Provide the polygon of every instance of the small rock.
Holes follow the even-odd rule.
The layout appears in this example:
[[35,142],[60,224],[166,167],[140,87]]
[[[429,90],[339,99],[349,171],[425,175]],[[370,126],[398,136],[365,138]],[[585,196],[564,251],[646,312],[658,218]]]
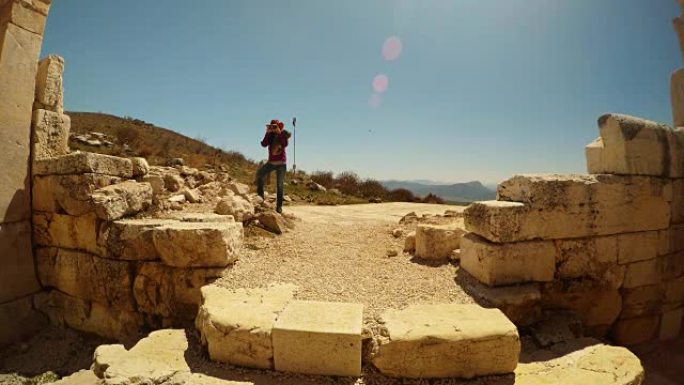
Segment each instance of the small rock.
[[413,231],[406,236],[405,241],[404,251],[410,253],[415,251],[415,241],[416,233],[417,232]]
[[164,175],[164,179],[165,187],[168,191],[172,192],[176,192],[178,191],[183,187],[184,183],[183,179],[178,175],[172,173],[168,173]]
[[326,192],[327,190],[325,187],[315,182],[312,181],[308,183],[307,186],[311,191],[315,191]]
[[397,251],[393,249],[389,249],[388,251],[387,249],[387,256],[390,257],[395,257],[399,254],[398,253]]
[[461,254],[461,250],[460,248],[452,251],[450,258],[452,260],[460,260]]
[[185,162],[183,158],[171,158],[167,163],[168,166],[170,167],[181,166],[185,165]]
[[257,218],[258,220],[265,229],[276,234],[281,234],[289,229],[294,227],[294,224],[290,222],[287,218],[273,211],[267,211],[259,214]]
[[187,200],[191,203],[198,203],[202,202],[202,197],[200,193],[197,189],[192,189],[186,188],[183,190],[183,194]]
[[186,196],[183,194],[177,194],[179,195],[174,195],[168,198],[168,201],[178,203],[184,203],[186,200]]
[[396,238],[398,238],[402,236],[403,234],[403,230],[398,228],[392,231],[392,236]]
[[402,217],[402,219],[398,222],[401,224],[408,224],[416,222],[418,219],[418,217],[416,213],[415,212],[411,212]]
[[141,157],[132,157],[131,161],[133,165],[133,177],[138,178],[136,177],[141,177],[147,175],[149,171],[149,165],[146,159]]
[[383,200],[381,199],[382,198],[377,197],[369,199],[369,203],[383,203]]
[[218,203],[215,209],[215,213],[222,215],[233,215],[237,221],[243,222],[249,219],[251,219],[254,214],[254,206],[245,199],[240,196],[234,195],[236,196],[228,196],[221,199]]

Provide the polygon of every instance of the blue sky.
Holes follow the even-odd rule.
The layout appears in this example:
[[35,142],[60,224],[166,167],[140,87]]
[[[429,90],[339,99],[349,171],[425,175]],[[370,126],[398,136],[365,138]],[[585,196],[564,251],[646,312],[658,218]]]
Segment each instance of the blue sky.
[[[164,0],[54,0],[42,52],[65,56],[65,108],[74,111],[97,111],[136,117],[260,160],[267,154],[259,145],[265,122],[273,117],[288,121],[297,116],[297,164],[302,170],[353,170],[362,176],[380,179],[428,179],[450,182],[477,180],[495,183],[521,172],[585,172],[584,146],[597,136],[596,118],[606,112],[619,112],[670,123],[669,74],[682,63],[671,21],[679,12],[675,0],[331,0]],[[383,43],[393,35],[401,40],[402,51],[394,61],[382,56]],[[376,104],[369,103],[374,93],[372,83],[375,76],[385,74],[390,82]]]

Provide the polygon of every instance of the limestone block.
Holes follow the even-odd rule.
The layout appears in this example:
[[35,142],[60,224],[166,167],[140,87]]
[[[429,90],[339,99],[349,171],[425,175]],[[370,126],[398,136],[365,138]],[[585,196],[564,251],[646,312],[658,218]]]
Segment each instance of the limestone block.
[[542,308],[549,309],[571,310],[579,317],[583,325],[590,333],[596,330],[603,330],[617,319],[622,307],[622,299],[618,290],[604,283],[588,279],[578,279],[576,280],[556,281],[542,285]]
[[665,303],[671,304],[680,303],[684,302],[684,276],[668,281],[664,283],[664,299]]
[[623,307],[619,317],[624,319],[658,315],[661,311],[661,308],[664,301],[665,293],[665,289],[664,285],[658,284],[643,286],[627,289],[623,289],[621,292],[623,300]]
[[57,247],[87,251],[94,254],[98,254],[101,252],[97,242],[98,228],[98,221],[94,214],[88,214],[81,216],[72,216],[60,214],[36,212],[33,217],[33,227],[34,241],[38,246]]
[[[670,83],[671,101],[673,117],[673,123],[674,127],[684,127],[684,69],[680,69],[671,73]],[[681,19],[677,19],[675,26],[680,39],[680,44],[682,44],[682,50],[684,53],[684,25]]]
[[598,122],[600,133],[601,141],[592,143],[587,150],[587,159],[588,173],[593,174],[648,175],[653,176],[669,177],[673,166],[670,151],[670,142],[673,138],[673,131],[667,125],[661,124],[625,115],[615,114],[608,114],[599,118]]
[[182,193],[185,197],[188,202],[193,203],[200,203],[202,202],[202,198],[201,194],[198,189],[192,189],[185,187],[182,191]]
[[673,198],[672,203],[672,207],[671,222],[674,224],[679,224],[684,223],[684,179],[674,179],[672,182]]
[[662,313],[659,332],[659,340],[667,340],[677,338],[680,334],[682,326],[682,322],[684,315],[684,308],[679,308]]
[[411,253],[415,251],[416,243],[415,236],[416,238],[416,233],[417,232],[413,231],[406,235],[404,246],[404,252],[408,252]]
[[49,2],[44,2],[36,0],[19,0],[17,1],[9,1],[5,3],[0,3],[0,25],[9,22],[40,37],[44,33],[45,23],[49,7]]
[[611,333],[611,337],[616,344],[627,346],[635,345],[649,341],[655,337],[660,325],[660,316],[647,316],[630,319],[622,319],[617,321],[613,327]]
[[251,218],[254,214],[254,206],[245,199],[237,195],[232,195],[221,199],[217,204],[214,212],[221,215],[231,215],[238,221],[242,222]]
[[291,301],[278,317],[272,332],[275,370],[311,374],[346,376],[361,376],[362,331],[363,304],[338,303],[311,301]]
[[158,315],[175,320],[194,320],[201,302],[201,288],[223,276],[224,268],[173,268],[160,263],[146,262],[138,266],[133,285],[133,292],[138,310],[148,314]]
[[226,222],[235,222],[235,220],[232,216],[226,215],[222,215],[211,213],[181,213],[173,217],[183,222],[203,223]]
[[33,198],[32,203],[34,210],[39,211],[66,214],[74,216],[78,216],[93,212],[95,209],[91,197],[94,191],[100,188],[121,182],[121,178],[104,175],[88,173],[90,174],[68,175],[58,175],[36,176],[33,179],[32,194]]
[[[541,291],[538,283],[533,283],[518,285],[494,287],[487,286],[470,278],[467,284],[462,285],[468,293],[489,307],[495,307],[502,311],[513,323],[519,326],[529,326],[539,321],[541,314]],[[458,274],[467,274],[461,270]]]
[[468,378],[487,375],[511,373],[516,368],[521,348],[517,328],[497,309],[485,309],[475,305],[443,304],[441,305],[413,305],[403,310],[389,310],[382,315],[384,327],[383,335],[387,337],[380,340],[376,355],[372,359],[373,364],[384,374],[392,377],[425,378],[455,377]]
[[163,177],[165,185],[165,189],[171,192],[177,192],[183,187],[184,183],[183,179],[178,175],[171,173],[167,173]]
[[447,259],[451,256],[452,252],[460,247],[460,240],[465,231],[458,227],[451,225],[428,225],[425,224],[417,226],[415,240],[415,255],[420,258],[425,259]]
[[118,261],[101,258],[94,255],[82,252],[51,247],[35,249],[38,278],[43,286],[52,287],[72,296],[91,301],[120,310],[135,311],[136,307],[131,288],[133,287],[133,277],[130,264],[124,261]]
[[68,141],[71,123],[69,116],[55,112],[42,109],[38,109],[33,112],[32,131],[32,153],[33,159],[42,159],[56,157],[65,155],[69,153]]
[[625,234],[618,235],[618,264],[624,264],[655,259],[659,253],[659,236],[657,231],[651,231],[649,232],[645,232]]
[[148,174],[140,179],[141,182],[149,183],[152,187],[154,195],[158,195],[164,193],[165,189],[165,185],[164,180],[161,176],[152,174]]
[[36,292],[40,290],[40,286],[35,275],[35,271],[31,239],[31,226],[28,221],[4,224],[0,224],[0,267],[0,303],[7,302]]
[[188,341],[185,331],[181,329],[166,329],[155,331],[139,341],[129,351],[122,345],[101,345],[95,350],[92,369],[98,377],[104,379],[104,383],[108,385],[121,384],[184,384],[190,377],[190,369],[184,357],[188,348]]
[[127,216],[131,216],[147,209],[152,203],[153,190],[149,183],[140,183],[133,181],[126,181],[121,183],[104,187],[93,192],[92,199],[96,214],[99,218],[110,221],[119,219]]
[[146,159],[141,157],[132,157],[131,160],[133,168],[133,177],[138,178],[143,177],[149,173],[149,165]]
[[224,267],[235,262],[238,258],[243,238],[243,227],[241,223],[231,222],[198,223],[188,222],[178,222],[155,228],[153,232],[153,242],[163,262],[169,266],[184,267],[194,266],[199,267]]
[[27,296],[8,302],[0,303],[0,348],[21,340],[30,336],[42,329],[47,323],[45,318],[39,313],[34,310],[32,304],[32,296]]
[[668,180],[659,178],[606,175],[520,175],[500,184],[498,190],[498,197],[508,201],[488,201],[472,203],[464,212],[466,229],[475,233],[493,242],[502,243],[539,239],[563,239],[665,229],[669,227],[672,188]]
[[210,358],[215,361],[253,368],[273,369],[273,356],[272,331],[278,316],[292,299],[296,290],[296,286],[289,284],[280,284],[258,289],[229,289],[214,285],[207,285],[202,288],[202,303],[195,323],[197,328],[200,332],[203,344],[207,346]]
[[125,260],[137,260],[150,261],[160,259],[159,254],[156,249],[153,242],[153,229],[166,225],[177,223],[172,219],[161,219],[146,218],[142,219],[125,219],[107,223],[102,226],[97,239],[98,244],[103,251],[106,252],[105,256],[109,258]]
[[555,241],[556,253],[556,279],[569,279],[588,278],[605,283],[616,289],[622,286],[626,267],[617,265],[618,257],[618,236],[604,236],[596,237]]
[[75,152],[60,157],[38,160],[33,164],[33,175],[57,175],[74,174],[93,173],[114,176],[124,178],[132,178],[133,174],[133,165],[130,159],[107,155],[85,152]]
[[39,108],[55,112],[60,115],[64,113],[63,104],[63,86],[62,77],[64,70],[64,59],[56,55],[50,55],[39,61],[36,79],[36,104]]
[[684,275],[684,252],[680,252],[672,253],[667,255],[661,256],[656,259],[657,267],[657,272],[655,272],[649,276],[653,279],[659,279],[664,281],[668,281]]
[[96,385],[99,383],[100,379],[96,376],[92,370],[87,369],[83,369],[68,376],[63,377],[59,380],[50,385]]
[[496,286],[537,281],[542,282],[553,281],[555,272],[556,251],[553,242],[548,241],[539,241],[499,244],[491,243],[473,233],[469,233],[461,240],[461,267],[482,282],[491,286]]
[[[249,195],[250,190],[248,185],[236,182],[231,182],[227,184],[226,185],[226,190],[232,192],[236,195],[240,196],[246,199]],[[221,194],[224,195],[226,194]]]
[[669,229],[667,233],[667,253],[658,253],[662,255],[684,251],[684,224],[673,224]]
[[591,338],[581,338],[553,345],[547,350],[537,350],[528,357],[523,357],[515,372],[515,385],[574,384],[629,385],[639,385],[643,383],[645,374],[639,358],[626,348],[607,345],[598,340]]
[[[0,91],[0,144],[0,162],[4,170],[0,173],[0,223],[21,221],[30,219],[30,159],[31,113],[35,90],[35,78],[42,37],[14,24],[7,24],[0,22]],[[5,2],[0,8],[0,19],[4,19],[18,7],[23,7],[15,2]]]
[[74,329],[121,341],[134,339],[139,335],[144,325],[143,316],[137,312],[115,309],[105,305],[71,296],[56,290],[46,291],[35,297],[34,302],[36,309],[47,316],[54,325],[64,326]]

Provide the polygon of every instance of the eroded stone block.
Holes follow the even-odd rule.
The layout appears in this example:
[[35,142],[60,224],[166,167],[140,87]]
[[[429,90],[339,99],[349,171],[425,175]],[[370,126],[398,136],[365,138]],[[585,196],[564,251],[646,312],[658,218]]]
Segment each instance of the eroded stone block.
[[243,238],[243,227],[241,223],[231,222],[198,223],[188,222],[179,222],[155,228],[153,232],[153,241],[162,261],[169,266],[184,267],[194,266],[199,267],[224,267],[235,262],[238,258]]
[[93,212],[95,208],[91,197],[94,191],[100,188],[121,182],[121,178],[104,175],[88,173],[90,174],[68,175],[58,175],[36,176],[33,179],[32,193],[33,199],[32,205],[34,210],[39,211],[66,214],[74,216],[78,216]]
[[273,355],[272,330],[278,316],[292,299],[296,290],[295,285],[284,285],[280,284],[258,289],[229,289],[214,285],[208,285],[202,288],[202,296],[203,300],[196,321],[196,327],[200,332],[203,344],[207,346],[210,358],[215,361],[254,368],[273,369]]
[[648,316],[652,316],[660,314],[662,305],[664,301],[665,291],[664,285],[658,284],[643,286],[621,290],[623,301],[623,306],[619,317],[624,319]]
[[447,259],[451,256],[452,252],[460,247],[460,240],[465,231],[458,227],[451,225],[418,225],[416,229],[415,242],[415,256],[424,259]]
[[33,166],[33,175],[57,175],[74,174],[93,173],[114,176],[124,178],[132,178],[133,174],[133,165],[130,159],[107,155],[84,152],[76,152],[66,155],[54,158],[42,159],[35,162]]
[[42,109],[38,109],[33,112],[32,129],[32,156],[34,160],[56,157],[65,155],[69,153],[68,143],[71,121],[68,115]]
[[482,282],[491,286],[496,286],[537,281],[542,282],[552,281],[554,277],[556,260],[555,256],[556,252],[553,242],[547,241],[539,241],[499,244],[491,243],[473,233],[469,233],[462,238],[461,245],[461,267]]
[[363,305],[359,304],[309,301],[292,301],[278,317],[272,332],[275,370],[311,374],[346,376],[359,376],[361,372],[361,342]]
[[616,289],[620,288],[623,283],[626,267],[618,265],[618,236],[603,236],[598,237],[562,240],[558,240],[554,242],[556,249],[556,279],[571,279],[588,278],[605,283]]
[[63,88],[62,77],[64,70],[64,59],[56,55],[49,55],[39,61],[36,82],[35,102],[37,103],[36,107],[55,112],[60,115],[63,114]]
[[0,3],[0,25],[8,22],[25,30],[34,34],[39,37],[44,33],[45,24],[50,2],[46,1],[18,0],[20,1],[11,1]]
[[159,255],[153,242],[153,230],[159,227],[177,222],[171,219],[161,219],[145,218],[143,219],[126,219],[107,223],[103,225],[98,235],[98,244],[109,258],[128,260],[139,260],[150,261],[160,259]]
[[49,247],[56,247],[81,250],[96,254],[100,254],[100,249],[97,244],[98,222],[94,214],[90,214],[79,216],[74,216],[51,213],[36,212],[33,217],[33,227],[34,241],[37,245]]
[[96,215],[102,219],[110,221],[119,219],[127,216],[131,216],[147,209],[152,203],[153,190],[149,183],[140,183],[133,181],[125,181],[125,182],[104,187],[93,192],[92,196],[92,200]]
[[647,316],[630,319],[622,319],[617,321],[613,327],[611,333],[611,337],[616,344],[627,346],[635,345],[649,341],[655,337],[660,325],[660,316]]
[[371,361],[383,374],[395,377],[422,378],[455,377],[469,378],[486,375],[512,373],[516,367],[521,348],[517,330],[514,324],[497,309],[485,309],[475,305],[445,304],[441,305],[414,305],[402,310],[390,310],[382,315],[386,338],[380,340],[377,353]]
[[131,265],[124,261],[118,261],[101,258],[95,255],[77,251],[50,247],[35,250],[38,278],[43,286],[51,287],[75,297],[95,302],[113,308],[132,312],[137,310],[132,290],[133,284],[133,276]]

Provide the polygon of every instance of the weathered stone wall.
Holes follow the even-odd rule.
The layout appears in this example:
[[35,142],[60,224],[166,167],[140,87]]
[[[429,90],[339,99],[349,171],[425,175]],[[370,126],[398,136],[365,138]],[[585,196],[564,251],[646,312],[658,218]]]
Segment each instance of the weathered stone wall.
[[31,111],[34,99],[36,76],[43,32],[51,0],[0,0],[0,162],[4,170],[0,174],[0,267],[0,346],[21,338],[40,327],[42,319],[32,309],[32,295],[40,289],[35,274],[31,245],[30,170]]
[[565,310],[574,312],[584,327],[584,333],[597,336],[609,335],[616,343],[630,345],[658,338],[667,339],[679,336],[684,313],[684,186],[682,138],[680,131],[667,126],[623,115],[608,114],[599,119],[600,137],[586,148],[588,175],[519,175],[499,184],[496,201],[474,203],[465,210],[465,223],[468,231],[461,243],[461,267],[480,282],[490,287],[484,297],[519,324],[530,324],[537,320],[544,310]]

